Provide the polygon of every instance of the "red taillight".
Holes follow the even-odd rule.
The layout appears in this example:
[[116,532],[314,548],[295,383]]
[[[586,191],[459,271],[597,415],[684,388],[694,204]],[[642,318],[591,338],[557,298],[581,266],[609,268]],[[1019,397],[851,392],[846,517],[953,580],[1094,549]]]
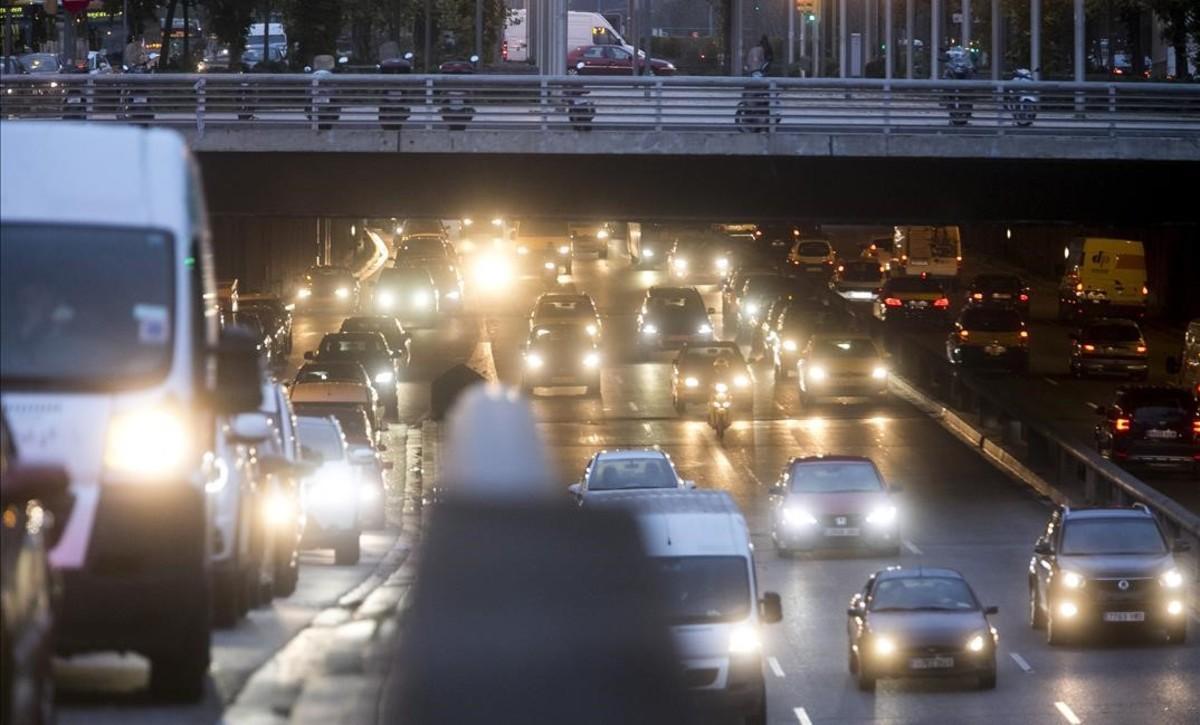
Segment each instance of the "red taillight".
[[1142,293],[1143,297],[1148,295],[1148,287],[1145,285],[1143,285],[1142,289]]
[[1019,295],[1019,300],[1022,302],[1028,302],[1029,300],[1029,295],[1023,293]]
[[501,50],[502,60],[507,61],[508,59],[508,40],[503,40]]
[[1082,349],[1087,352],[1094,352],[1096,348],[1094,344],[1082,344]]
[[971,295],[972,299],[977,300],[982,300],[983,298],[983,294],[981,293],[975,293]]
[[965,340],[969,338],[969,331],[964,329],[959,331],[958,334],[961,339]]
[[1143,345],[1138,345],[1136,348],[1136,352],[1139,353],[1143,354],[1147,352],[1147,346]]
[[934,301],[933,306],[936,308],[948,308],[950,304],[950,300],[944,297],[938,299]]
[[1119,432],[1125,431],[1129,431],[1131,427],[1131,420],[1127,418],[1117,418],[1114,422],[1115,430]]
[[1019,338],[1023,340],[1027,340],[1029,338],[1029,334],[1027,330],[1023,330],[1019,331]]
[[890,307],[900,307],[903,305],[902,301],[898,298],[893,297],[887,297],[884,301],[885,306]]
[[1200,437],[1200,419],[1194,419],[1192,425],[1192,431],[1194,436]]

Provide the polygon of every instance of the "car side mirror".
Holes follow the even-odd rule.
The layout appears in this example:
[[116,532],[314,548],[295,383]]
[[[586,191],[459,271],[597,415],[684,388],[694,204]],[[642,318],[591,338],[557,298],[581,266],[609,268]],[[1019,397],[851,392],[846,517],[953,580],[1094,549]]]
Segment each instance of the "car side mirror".
[[1184,553],[1189,552],[1193,549],[1189,542],[1180,539],[1175,541],[1173,548],[1173,553]]
[[311,361],[315,359],[314,351],[306,351],[302,357],[306,360]]
[[769,624],[779,623],[782,619],[782,605],[780,595],[774,592],[765,592],[759,602],[760,616],[763,622]]
[[1045,556],[1053,554],[1053,549],[1049,542],[1044,540],[1040,540],[1035,544],[1034,553],[1038,555]]
[[342,56],[337,60],[338,65],[344,65],[348,64],[349,58],[346,56]]
[[[305,73],[312,73],[312,69],[311,66],[309,66],[305,65],[303,69],[304,74]],[[124,66],[125,70],[129,70],[127,66]]]
[[478,64],[481,58],[477,55],[471,55],[469,59],[472,64]]
[[568,485],[568,490],[571,494],[577,498],[581,498],[582,494],[582,484],[578,482]]
[[584,69],[585,65],[584,61],[580,61],[576,63],[576,69],[580,70]]
[[993,605],[985,607],[984,612],[985,615],[997,615],[999,611],[998,606]]
[[272,434],[272,425],[268,416],[260,412],[241,412],[233,418],[229,428],[228,438],[236,443],[255,444],[267,440]]
[[1165,365],[1166,371],[1169,375],[1174,375],[1180,372],[1181,367],[1179,359],[1176,356],[1172,355],[1167,357]]

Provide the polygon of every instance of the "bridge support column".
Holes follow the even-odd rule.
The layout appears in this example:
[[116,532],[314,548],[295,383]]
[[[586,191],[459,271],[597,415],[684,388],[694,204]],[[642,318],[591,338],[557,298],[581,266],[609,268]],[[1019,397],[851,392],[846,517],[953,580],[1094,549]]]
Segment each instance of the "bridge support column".
[[1035,80],[1041,80],[1041,0],[1030,0],[1030,69],[1034,76]]
[[837,41],[839,65],[839,77],[846,78],[848,74],[847,35],[847,22],[846,18],[847,0],[838,0],[837,17]]
[[883,41],[885,48],[885,78],[889,80],[893,79],[894,69],[894,44],[893,21],[893,9],[892,0],[884,0],[884,10],[885,16]]
[[731,16],[728,26],[729,38],[728,46],[730,58],[730,76],[742,76],[744,60],[743,15],[743,0],[730,0]]
[[942,8],[939,0],[932,0],[931,7],[930,34],[930,40],[928,52],[929,56],[929,65],[930,79],[937,79],[939,74],[941,23],[940,24]]
[[999,0],[991,0],[990,18],[991,22],[991,42],[989,51],[991,56],[991,80],[1000,80],[1003,73],[1004,64],[1002,42],[1002,19]]
[[972,17],[971,0],[962,0],[961,9],[961,18],[960,45],[965,49],[969,49],[971,38],[971,29]]
[[905,20],[906,24],[905,37],[906,41],[905,66],[905,78],[911,80],[914,76],[914,31],[915,21],[914,0],[905,0]]

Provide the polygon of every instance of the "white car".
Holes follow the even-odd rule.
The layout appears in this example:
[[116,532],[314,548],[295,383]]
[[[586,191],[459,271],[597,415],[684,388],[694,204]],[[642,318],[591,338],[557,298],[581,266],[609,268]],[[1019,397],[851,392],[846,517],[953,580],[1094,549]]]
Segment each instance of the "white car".
[[340,565],[355,565],[360,559],[361,509],[360,474],[350,460],[349,448],[337,418],[298,416],[298,428],[302,458],[316,466],[316,470],[305,481],[305,502],[306,524],[302,545],[307,549],[333,548],[336,563]]
[[625,450],[600,451],[589,460],[579,481],[570,485],[567,490],[582,504],[589,495],[605,495],[615,492],[638,490],[657,490],[690,489],[695,488],[695,482],[681,479],[668,454],[656,449],[629,449]]

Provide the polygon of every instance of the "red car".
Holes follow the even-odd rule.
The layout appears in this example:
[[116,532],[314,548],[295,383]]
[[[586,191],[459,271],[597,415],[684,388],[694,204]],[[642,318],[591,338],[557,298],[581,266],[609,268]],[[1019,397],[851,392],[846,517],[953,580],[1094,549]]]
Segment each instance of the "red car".
[[891,495],[899,491],[899,487],[887,484],[870,458],[851,456],[815,456],[792,459],[784,468],[778,480],[770,489],[772,538],[779,553],[786,556],[795,551],[809,551],[820,548],[861,547],[878,550],[892,557],[898,553],[900,541],[897,510]]
[[[591,45],[578,47],[568,53],[567,64],[567,73],[573,75],[632,75],[632,53],[621,46],[613,45]],[[675,65],[661,59],[649,58],[650,73],[654,75],[674,75],[676,71]],[[643,57],[639,59],[639,70],[645,73],[647,60]]]

